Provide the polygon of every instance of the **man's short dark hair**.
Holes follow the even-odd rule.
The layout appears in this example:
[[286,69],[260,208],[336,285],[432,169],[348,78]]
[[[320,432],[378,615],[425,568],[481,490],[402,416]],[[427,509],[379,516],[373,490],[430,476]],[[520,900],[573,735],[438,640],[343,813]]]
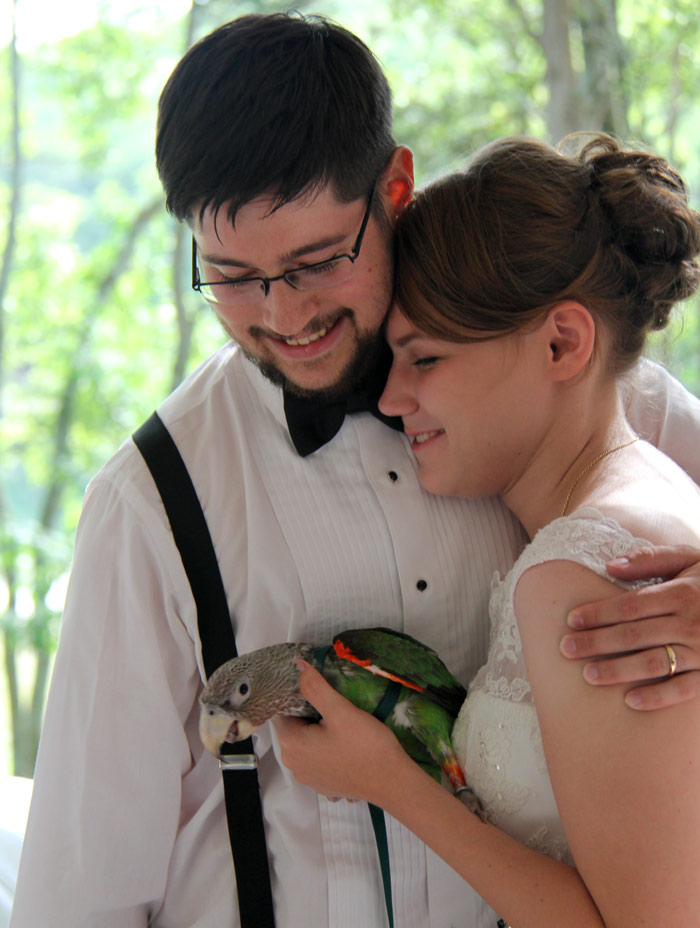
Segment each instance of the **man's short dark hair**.
[[277,13],[243,16],[216,29],[193,46],[176,66],[160,97],[156,149],[157,168],[166,193],[166,208],[181,221],[209,207],[216,211],[225,204],[232,222],[239,208],[258,196],[273,194],[276,207],[329,183],[342,203],[364,196],[397,147],[392,135],[391,89],[373,53],[359,38],[326,18]]

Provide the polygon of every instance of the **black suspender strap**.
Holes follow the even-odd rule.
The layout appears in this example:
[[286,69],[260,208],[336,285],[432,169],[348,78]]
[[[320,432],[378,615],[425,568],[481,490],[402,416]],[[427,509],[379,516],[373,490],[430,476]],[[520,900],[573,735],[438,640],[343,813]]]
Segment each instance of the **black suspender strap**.
[[[375,805],[368,802],[368,807],[375,838],[379,860],[389,928],[394,928],[394,921],[389,850],[385,816],[383,810]],[[391,680],[388,684],[383,696],[372,714],[383,723],[394,709],[403,688],[401,684],[395,680]],[[327,655],[334,645],[330,644],[317,649],[313,656],[313,661],[317,669],[321,670]]]
[[138,429],[133,438],[151,473],[164,505],[195,601],[205,672],[208,678],[218,666],[237,655],[232,625],[216,557],[206,521],[193,484],[175,443],[156,412]]
[[[205,671],[208,678],[218,666],[237,655],[235,641],[224,588],[209,530],[190,475],[170,434],[156,412],[134,433],[133,438],[149,469],[161,496],[196,604],[200,640]],[[274,915],[267,853],[257,772],[257,759],[253,751],[252,738],[223,747],[221,763],[227,819],[236,877],[241,928],[274,928]]]
[[375,840],[378,852],[389,928],[394,928],[394,922],[389,852],[386,822],[383,810],[372,803],[367,803],[375,836]]
[[[379,857],[389,928],[394,928],[394,921],[391,882],[391,876],[386,822],[383,810],[371,803],[368,804]],[[384,723],[393,710],[403,688],[401,684],[391,679],[382,698],[372,714]]]

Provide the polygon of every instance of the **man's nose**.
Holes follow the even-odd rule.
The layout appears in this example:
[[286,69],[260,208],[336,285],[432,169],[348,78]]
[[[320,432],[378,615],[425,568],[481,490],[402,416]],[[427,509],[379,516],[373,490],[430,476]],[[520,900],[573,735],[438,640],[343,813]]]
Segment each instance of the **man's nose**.
[[298,290],[289,285],[286,280],[282,279],[270,283],[269,291],[263,301],[263,321],[265,326],[279,335],[288,336],[293,336],[302,332],[307,325],[318,313],[318,301],[312,292]]
[[418,404],[414,397],[410,384],[410,380],[395,361],[392,366],[383,392],[378,403],[380,411],[387,416],[400,416],[404,417],[412,414],[417,410]]

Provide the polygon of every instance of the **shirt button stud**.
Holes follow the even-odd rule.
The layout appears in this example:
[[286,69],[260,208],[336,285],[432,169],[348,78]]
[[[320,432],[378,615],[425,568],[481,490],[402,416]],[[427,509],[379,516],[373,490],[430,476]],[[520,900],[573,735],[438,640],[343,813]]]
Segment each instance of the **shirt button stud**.
[[422,592],[426,590],[428,586],[427,580],[421,579],[417,581],[416,586],[417,589]]

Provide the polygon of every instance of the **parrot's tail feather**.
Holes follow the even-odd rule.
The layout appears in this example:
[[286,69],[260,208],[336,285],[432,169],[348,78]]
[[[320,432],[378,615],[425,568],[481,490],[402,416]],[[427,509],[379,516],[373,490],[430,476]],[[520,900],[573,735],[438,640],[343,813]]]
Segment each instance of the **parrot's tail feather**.
[[450,781],[455,791],[461,790],[467,788],[466,780],[462,771],[456,759],[454,759],[445,763],[442,769]]

